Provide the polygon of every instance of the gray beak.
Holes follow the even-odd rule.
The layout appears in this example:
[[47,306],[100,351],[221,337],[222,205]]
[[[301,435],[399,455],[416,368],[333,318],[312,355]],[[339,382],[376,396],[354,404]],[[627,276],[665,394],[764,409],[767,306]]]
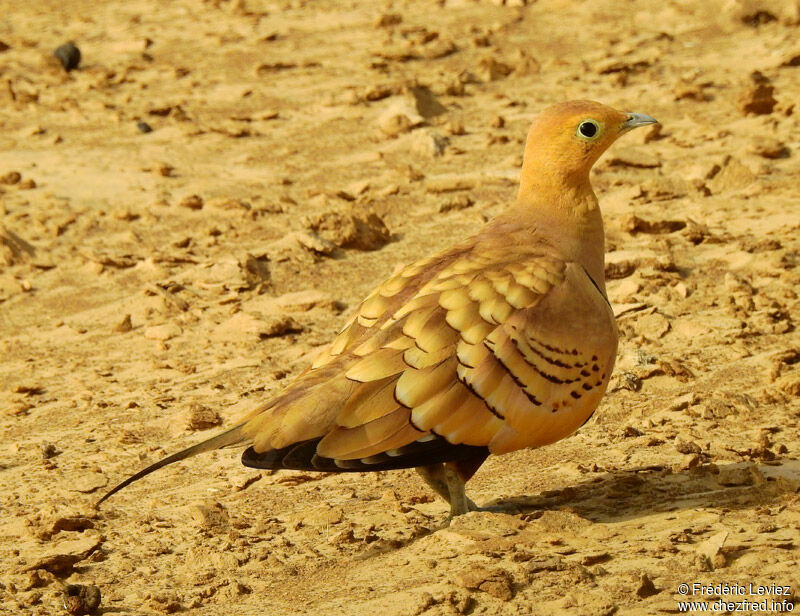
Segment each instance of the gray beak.
[[648,115],[639,113],[628,113],[626,121],[622,124],[621,129],[623,133],[635,128],[658,123],[656,119]]

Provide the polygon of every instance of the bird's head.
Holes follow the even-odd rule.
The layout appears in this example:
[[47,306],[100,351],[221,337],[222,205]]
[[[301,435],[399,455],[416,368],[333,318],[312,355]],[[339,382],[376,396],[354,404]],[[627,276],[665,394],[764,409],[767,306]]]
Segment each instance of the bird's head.
[[534,121],[528,136],[522,172],[522,185],[543,183],[572,184],[588,182],[588,174],[597,159],[623,134],[634,128],[656,123],[655,119],[645,114],[621,112],[594,101],[577,100],[556,104],[542,111]]

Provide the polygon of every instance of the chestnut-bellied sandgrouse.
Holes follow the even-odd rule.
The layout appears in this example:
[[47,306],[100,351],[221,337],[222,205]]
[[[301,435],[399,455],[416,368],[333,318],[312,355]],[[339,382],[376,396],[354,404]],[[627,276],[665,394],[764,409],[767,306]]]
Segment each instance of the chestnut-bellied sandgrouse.
[[589,178],[590,169],[604,151],[628,130],[657,122],[648,115],[620,112],[593,101],[571,101],[549,107],[535,119],[527,139],[518,198],[475,235],[437,254],[413,263],[376,287],[317,361],[281,392],[252,409],[241,423],[221,434],[168,457],[130,477],[106,494],[100,502],[138,478],[170,463],[219,447],[246,444],[241,461],[249,467],[343,472],[380,471],[415,467],[436,492],[449,502],[453,517],[476,507],[465,495],[464,485],[488,456],[553,443],[573,433],[592,415],[605,392],[615,360],[618,339],[614,316],[605,293],[603,222]]

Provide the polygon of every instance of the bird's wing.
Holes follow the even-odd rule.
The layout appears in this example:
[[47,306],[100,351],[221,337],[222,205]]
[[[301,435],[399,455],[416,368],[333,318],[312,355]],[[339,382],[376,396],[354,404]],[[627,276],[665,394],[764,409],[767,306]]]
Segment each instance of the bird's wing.
[[592,414],[604,392],[614,362],[617,337],[613,315],[603,294],[581,266],[532,249],[475,246],[412,265],[377,288],[366,300],[311,371],[243,426],[242,433],[253,440],[242,461],[251,466],[343,470],[372,470],[408,467],[475,456],[480,452],[500,453],[553,442],[573,432]]

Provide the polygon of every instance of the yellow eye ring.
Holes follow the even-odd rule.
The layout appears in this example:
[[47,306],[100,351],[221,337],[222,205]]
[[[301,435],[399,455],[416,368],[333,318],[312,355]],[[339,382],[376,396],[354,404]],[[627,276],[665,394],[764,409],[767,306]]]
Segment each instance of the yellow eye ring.
[[587,119],[582,121],[581,121],[576,130],[576,135],[580,138],[587,141],[592,141],[598,138],[603,130],[600,123],[592,119]]

